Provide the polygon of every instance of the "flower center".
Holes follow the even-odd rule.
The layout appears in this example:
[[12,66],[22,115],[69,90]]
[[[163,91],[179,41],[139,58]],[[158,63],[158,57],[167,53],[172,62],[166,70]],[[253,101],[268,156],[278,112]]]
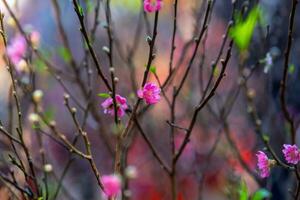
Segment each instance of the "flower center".
[[269,167],[272,167],[276,165],[276,161],[272,159],[269,159],[268,162]]
[[146,91],[145,93],[145,96],[150,97],[153,95],[153,92],[149,90],[150,91]]
[[153,6],[155,6],[157,2],[157,0],[150,0],[150,4]]

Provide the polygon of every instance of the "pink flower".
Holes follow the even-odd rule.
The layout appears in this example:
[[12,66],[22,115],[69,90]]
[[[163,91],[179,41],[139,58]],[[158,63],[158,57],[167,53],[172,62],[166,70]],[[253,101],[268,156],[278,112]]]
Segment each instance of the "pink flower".
[[13,38],[11,43],[7,48],[7,54],[9,58],[14,65],[16,65],[21,61],[25,54],[27,47],[26,41],[24,37],[19,35]]
[[267,156],[264,152],[260,151],[259,150],[257,154],[256,154],[258,161],[257,165],[260,172],[260,176],[263,178],[265,178],[269,176],[270,174],[270,164],[269,160]]
[[284,144],[283,146],[284,148],[282,151],[287,162],[293,164],[297,164],[300,160],[300,153],[298,147],[295,145]]
[[[123,97],[119,95],[116,95],[115,98],[116,98],[117,106],[117,113],[118,117],[123,117],[125,115],[125,111],[128,107],[126,98]],[[110,114],[110,115],[114,116],[114,112],[113,99],[114,98],[110,97],[106,99],[101,105],[104,109],[104,113],[106,114]]]
[[147,12],[154,12],[159,11],[162,7],[163,3],[162,0],[144,0],[144,11]]
[[161,91],[159,87],[154,83],[146,83],[143,89],[138,90],[137,94],[139,98],[140,98],[144,99],[147,104],[154,104],[158,102],[159,102],[160,98],[160,93]]
[[120,193],[121,189],[121,180],[119,176],[117,175],[111,174],[113,175],[105,175],[101,178],[104,188],[104,192],[106,196],[110,198],[110,197],[114,197],[118,195]]

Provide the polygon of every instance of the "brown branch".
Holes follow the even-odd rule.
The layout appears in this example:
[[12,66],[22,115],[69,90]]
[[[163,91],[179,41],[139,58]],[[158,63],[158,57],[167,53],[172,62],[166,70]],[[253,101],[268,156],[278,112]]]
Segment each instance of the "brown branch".
[[212,89],[205,99],[203,99],[200,103],[195,109],[193,116],[184,140],[178,151],[174,157],[174,161],[177,162],[182,153],[185,148],[185,147],[189,141],[190,136],[196,122],[198,114],[208,102],[214,95],[217,89],[221,82],[221,81],[225,75],[225,71],[227,67],[229,59],[230,59],[233,42],[231,42],[227,51],[227,54],[225,60],[221,60],[222,66],[221,72],[220,73]]
[[178,0],[174,0],[173,5],[174,9],[173,24],[172,40],[171,49],[169,65],[169,74],[171,73],[173,66],[174,55],[176,47],[175,43],[177,28],[177,12],[178,4]]
[[112,91],[112,89],[107,79],[102,71],[101,67],[95,52],[92,44],[89,38],[84,22],[84,16],[80,9],[81,9],[80,5],[79,5],[77,0],[73,0],[74,9],[77,15],[78,19],[80,23],[80,30],[86,42],[86,44],[88,48],[93,60],[97,70],[97,72],[100,77],[104,83],[106,87],[109,91]]
[[[6,57],[7,62],[8,60],[8,68],[7,68],[11,79],[12,85],[12,95],[13,95],[17,111],[18,121],[18,127],[16,128],[20,141],[22,147],[24,151],[29,167],[37,193],[36,195],[39,196],[39,186],[36,177],[35,171],[30,153],[28,148],[25,143],[24,139],[23,130],[23,116],[21,110],[21,106],[19,98],[17,94],[17,84],[16,86],[17,81],[15,79],[13,70],[12,65],[7,55]],[[5,31],[4,27],[3,22],[4,15],[0,12],[0,18],[1,24],[0,22],[1,27],[3,40],[5,49],[7,49],[7,43],[5,37]],[[6,7],[8,7],[6,0],[3,1]],[[21,164],[23,165],[21,161],[20,159]],[[24,175],[26,176],[26,172]]]
[[284,69],[282,78],[280,86],[280,100],[282,111],[287,122],[289,123],[290,127],[291,136],[291,140],[293,144],[296,142],[296,134],[295,125],[292,117],[288,110],[286,100],[286,90],[288,78],[288,76],[289,60],[292,46],[292,42],[293,38],[292,35],[293,33],[295,16],[296,8],[298,1],[299,0],[292,0],[292,6],[290,15],[289,19],[288,36],[287,46],[285,52]]
[[153,155],[160,164],[162,168],[163,169],[169,174],[171,173],[171,169],[168,166],[163,160],[156,149],[151,141],[147,135],[144,131],[139,122],[137,118],[134,119],[134,120],[137,127],[143,138],[147,144],[149,148],[150,148]]
[[84,131],[80,125],[79,121],[77,119],[76,114],[76,110],[75,108],[71,108],[69,103],[68,98],[65,98],[65,104],[72,117],[74,123],[78,131],[83,138],[86,150],[86,155],[85,159],[87,159],[97,180],[97,182],[100,188],[104,191],[104,187],[102,182],[100,173],[97,168],[96,164],[93,158],[91,148],[91,144],[87,134],[88,133]]

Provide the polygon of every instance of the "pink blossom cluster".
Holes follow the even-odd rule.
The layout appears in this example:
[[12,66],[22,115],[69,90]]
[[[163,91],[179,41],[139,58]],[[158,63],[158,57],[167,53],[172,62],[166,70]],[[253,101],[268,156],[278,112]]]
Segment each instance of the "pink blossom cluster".
[[[117,113],[118,117],[123,117],[125,114],[125,112],[128,107],[127,103],[127,99],[117,94],[115,97],[117,105]],[[114,112],[113,99],[112,97],[109,97],[101,104],[104,109],[104,113],[106,114],[110,114],[110,115],[114,116]]]
[[269,176],[270,174],[270,165],[269,160],[267,156],[264,152],[260,151],[259,150],[257,154],[256,154],[258,161],[257,165],[260,172],[260,176],[263,178],[265,178]]
[[[27,44],[26,38],[22,35],[17,34],[14,38],[13,38],[7,48],[7,52],[6,52],[9,59],[16,68],[17,71],[20,72],[26,71],[27,64],[24,58],[28,47]],[[35,31],[31,31],[29,35],[29,39],[31,42],[33,48],[37,48],[39,46],[40,42],[40,34],[39,32],[34,30]]]
[[144,101],[148,104],[156,104],[160,99],[160,95],[161,89],[154,83],[146,83],[144,87],[142,89],[138,90],[137,94],[139,98],[144,99]]
[[106,175],[102,176],[101,180],[104,188],[104,195],[109,198],[115,197],[119,194],[121,190],[122,184],[120,176],[113,174],[111,175]]
[[[268,177],[270,174],[270,170],[273,164],[277,163],[273,160],[269,159],[265,153],[261,151],[258,151],[257,155],[256,153],[257,159],[257,164],[260,174],[261,177],[264,178]],[[295,145],[285,144],[283,145],[283,149],[282,151],[284,155],[284,157],[287,163],[296,165],[297,164],[299,163],[300,159],[300,151],[298,147]]]
[[26,41],[24,37],[20,35],[17,35],[17,36],[13,38],[11,42],[7,48],[7,54],[11,62],[16,66],[22,60],[25,55],[27,48],[27,46]]
[[284,155],[285,159],[287,162],[288,163],[297,165],[300,160],[300,155],[299,148],[295,145],[285,144],[283,145],[284,149],[282,151]]
[[[145,103],[150,105],[158,103],[160,99],[160,93],[161,91],[159,87],[154,83],[149,82],[151,83],[146,83],[143,88],[137,91],[137,96],[142,99],[144,99]],[[117,108],[117,113],[118,117],[122,117],[124,116],[127,109],[128,109],[127,100],[126,98],[121,96],[118,94],[114,97],[116,98]],[[114,109],[113,98],[109,97],[100,105],[103,107],[104,111],[105,114],[109,114],[113,116],[114,116]]]
[[162,7],[163,3],[162,0],[144,0],[144,11],[147,12],[154,12],[159,11]]

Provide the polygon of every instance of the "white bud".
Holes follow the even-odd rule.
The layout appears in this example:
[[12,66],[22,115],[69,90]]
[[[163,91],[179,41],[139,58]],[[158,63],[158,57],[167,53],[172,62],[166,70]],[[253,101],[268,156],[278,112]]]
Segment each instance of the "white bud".
[[56,126],[56,122],[54,121],[50,121],[49,125],[52,127],[55,127]]
[[70,95],[68,94],[64,94],[64,99],[69,99],[70,97]]
[[256,121],[256,125],[260,126],[262,122],[260,121],[262,120],[258,119]]
[[72,113],[76,113],[77,111],[78,110],[74,107],[72,107],[71,110]]
[[133,179],[137,178],[138,172],[137,174],[137,170],[135,166],[128,166],[125,170],[125,174],[128,179]]
[[40,33],[37,31],[33,31],[30,35],[30,39],[32,44],[34,48],[37,48],[39,46],[40,42]]
[[103,46],[102,49],[104,52],[108,54],[109,52],[110,54],[110,50],[107,46]]
[[43,91],[41,90],[35,90],[33,93],[33,101],[36,103],[40,103],[43,97]]
[[29,70],[27,62],[23,59],[21,59],[16,66],[17,70],[17,71],[24,72],[29,72]]
[[30,116],[28,118],[31,123],[37,123],[39,121],[39,117],[36,113],[32,113],[28,115]]
[[50,164],[45,164],[44,167],[44,171],[48,173],[53,171],[53,166]]
[[9,26],[14,28],[16,26],[16,22],[15,21],[12,17],[8,17],[6,23],[8,24],[6,25],[10,25]]
[[256,91],[254,89],[250,88],[249,89],[247,92],[247,96],[252,99],[256,96]]
[[147,43],[150,45],[152,41],[152,38],[149,36],[147,36],[146,39]]
[[112,67],[108,70],[113,73],[114,71],[115,73],[115,68]]
[[254,111],[252,106],[248,106],[247,108],[247,112],[250,113],[252,113]]

